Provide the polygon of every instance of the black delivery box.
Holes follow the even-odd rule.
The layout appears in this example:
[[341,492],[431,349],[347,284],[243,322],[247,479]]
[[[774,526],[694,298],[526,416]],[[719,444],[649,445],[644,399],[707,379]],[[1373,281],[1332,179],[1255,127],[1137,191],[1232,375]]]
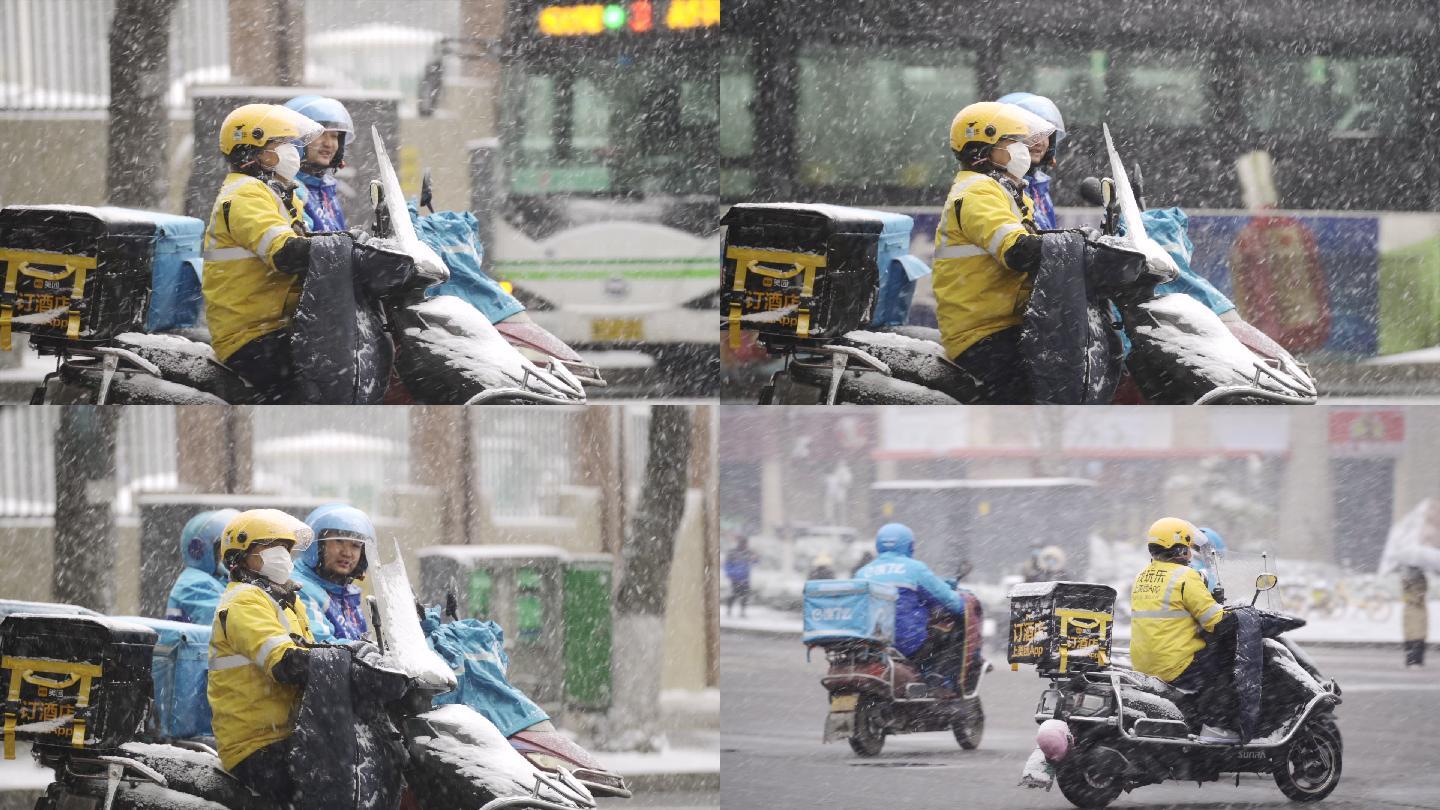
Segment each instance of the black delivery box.
[[102,616],[90,616],[16,613],[0,621],[0,716],[3,720],[4,758],[13,759],[16,738],[30,740],[36,747],[67,748],[107,751],[133,739],[143,726],[152,695],[151,664],[157,633],[148,627]]
[[1014,669],[1020,664],[1033,664],[1042,676],[1103,669],[1109,665],[1116,593],[1113,587],[1098,584],[1067,582],[1034,582],[1014,585],[1009,594],[1011,606],[1008,660]]
[[720,220],[726,228],[722,258],[722,314],[732,342],[738,341],[741,329],[799,341],[831,339],[870,324],[878,287],[879,271],[877,256],[883,242],[902,231],[908,247],[911,218],[833,204],[735,204]]
[[181,248],[198,259],[200,220],[127,208],[62,205],[10,206],[0,209],[0,273],[4,283],[0,291],[0,351],[8,348],[12,329],[55,340],[101,342],[124,332],[141,330],[145,326],[153,266],[157,253],[167,254]]

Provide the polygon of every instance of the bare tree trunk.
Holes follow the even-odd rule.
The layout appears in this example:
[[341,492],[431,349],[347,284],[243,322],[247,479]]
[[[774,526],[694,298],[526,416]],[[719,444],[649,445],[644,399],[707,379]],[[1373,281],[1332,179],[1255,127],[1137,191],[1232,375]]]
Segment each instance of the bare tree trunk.
[[113,205],[152,209],[162,207],[168,194],[167,160],[169,137],[165,94],[169,83],[169,43],[170,19],[177,0],[117,0],[109,37],[111,86],[110,91],[107,177],[107,200]]
[[659,746],[659,696],[663,657],[664,616],[675,537],[684,514],[692,438],[691,414],[682,406],[654,406],[648,432],[648,457],[639,503],[624,540],[622,576],[615,600],[614,657],[612,661],[615,701],[611,709],[608,747],[626,750],[653,750]]
[[251,491],[252,471],[252,439],[251,412],[246,406],[225,406],[191,405],[176,407],[177,479],[182,490],[205,493],[244,493]]
[[122,406],[71,405],[61,409],[55,440],[56,501],[54,523],[54,566],[52,575],[53,593],[56,600],[106,612],[113,610],[115,598],[114,566],[117,546],[112,506],[116,490],[116,432]]

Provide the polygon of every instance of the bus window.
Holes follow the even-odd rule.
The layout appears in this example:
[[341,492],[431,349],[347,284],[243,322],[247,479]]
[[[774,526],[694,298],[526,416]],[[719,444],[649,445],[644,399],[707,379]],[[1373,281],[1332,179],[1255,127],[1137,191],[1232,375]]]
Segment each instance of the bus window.
[[722,163],[720,170],[721,196],[730,200],[750,195],[754,189],[754,173],[751,169],[724,165],[729,162],[747,160],[753,155],[755,131],[752,105],[754,90],[754,78],[749,49],[739,52],[727,53],[721,60],[718,135],[719,152]]
[[1077,51],[1052,42],[1026,42],[1008,42],[1002,53],[1004,62],[1000,83],[1001,95],[1013,92],[1029,92],[1048,97],[1057,104],[1068,127],[1081,124],[1099,125],[1103,119],[1106,88],[1107,53],[1103,50]]
[[1413,124],[1411,84],[1414,73],[1413,60],[1407,57],[1340,58],[1314,55],[1287,57],[1258,57],[1249,61],[1242,88],[1244,110],[1251,126],[1264,131],[1283,130],[1329,133],[1334,137],[1394,137]]
[[865,46],[807,46],[800,51],[796,136],[799,182],[807,186],[856,186],[882,185],[917,188],[934,186],[954,172],[954,162],[947,145],[949,125],[956,111],[979,98],[974,53],[956,48],[920,48],[912,46],[869,45]]
[[1178,51],[1136,51],[1114,52],[1109,74],[1107,122],[1113,127],[1165,128],[1196,127],[1207,124],[1209,100],[1206,77],[1210,76],[1208,52]]
[[653,60],[599,55],[548,71],[539,65],[524,77],[525,97],[516,101],[520,106],[519,124],[522,128],[511,174],[511,192],[524,195],[559,193],[630,196],[715,194],[717,180],[713,162],[717,102],[714,76]]

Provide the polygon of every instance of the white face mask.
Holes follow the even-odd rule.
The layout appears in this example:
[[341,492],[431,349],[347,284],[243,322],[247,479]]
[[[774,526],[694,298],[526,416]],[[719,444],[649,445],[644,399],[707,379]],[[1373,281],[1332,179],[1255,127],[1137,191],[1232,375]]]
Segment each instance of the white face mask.
[[259,573],[276,584],[283,584],[289,581],[293,570],[293,560],[288,550],[283,547],[278,546],[265,549],[259,555],[263,563]]
[[1010,142],[1006,148],[1010,156],[1010,161],[1005,167],[1006,171],[1017,179],[1023,179],[1031,164],[1031,158],[1029,148],[1021,142]]
[[294,144],[286,143],[275,147],[271,150],[278,156],[279,160],[273,170],[276,175],[288,181],[293,182],[299,170],[301,163],[301,157],[298,149]]

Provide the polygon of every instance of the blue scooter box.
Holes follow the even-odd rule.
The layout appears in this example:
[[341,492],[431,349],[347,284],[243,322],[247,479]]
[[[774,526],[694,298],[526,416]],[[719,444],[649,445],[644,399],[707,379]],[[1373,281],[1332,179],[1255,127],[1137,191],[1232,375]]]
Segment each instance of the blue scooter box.
[[154,701],[158,732],[166,739],[191,739],[213,736],[211,710],[207,697],[209,648],[212,632],[211,626],[142,617],[123,617],[125,621],[147,626],[159,635],[153,654],[151,672],[154,685]]
[[846,580],[810,580],[804,587],[804,620],[803,643],[814,644],[850,640],[890,643],[894,636],[897,589],[892,585],[860,579]]

